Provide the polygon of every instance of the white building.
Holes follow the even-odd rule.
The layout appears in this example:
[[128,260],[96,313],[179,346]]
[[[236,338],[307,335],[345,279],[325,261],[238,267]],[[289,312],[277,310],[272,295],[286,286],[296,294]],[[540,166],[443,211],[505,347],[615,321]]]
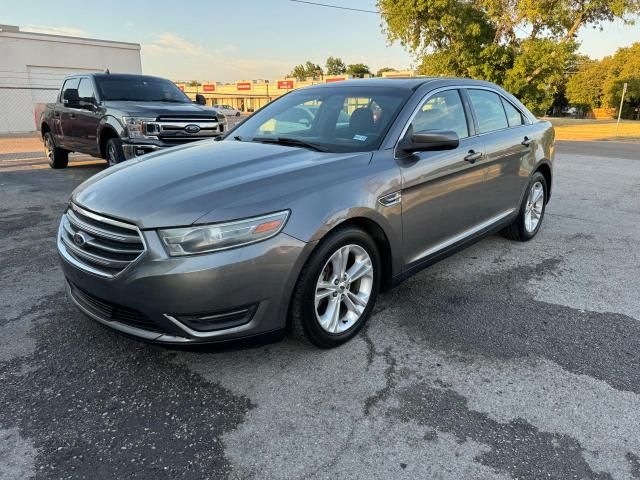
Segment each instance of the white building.
[[54,102],[63,77],[71,73],[103,71],[107,69],[114,73],[141,73],[140,44],[71,37],[20,31],[17,26],[0,25],[0,134],[12,132],[27,132],[35,130],[34,113],[34,104],[38,102]]

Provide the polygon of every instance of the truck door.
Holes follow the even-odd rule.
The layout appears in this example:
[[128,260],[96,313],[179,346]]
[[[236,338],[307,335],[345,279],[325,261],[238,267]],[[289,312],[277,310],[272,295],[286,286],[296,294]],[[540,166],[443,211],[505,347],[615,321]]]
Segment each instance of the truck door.
[[62,89],[59,101],[54,113],[56,123],[59,127],[57,132],[56,141],[58,146],[72,151],[76,150],[76,142],[73,136],[73,123],[75,119],[77,108],[74,108],[74,103],[69,101],[69,97],[73,91],[77,92],[79,82],[79,78],[70,78],[65,81]]
[[97,136],[97,131],[101,116],[98,108],[98,104],[93,83],[91,78],[85,77],[80,79],[78,90],[79,102],[78,107],[75,112],[75,118],[71,120],[72,128],[72,134],[77,144],[77,151],[93,155],[98,155]]

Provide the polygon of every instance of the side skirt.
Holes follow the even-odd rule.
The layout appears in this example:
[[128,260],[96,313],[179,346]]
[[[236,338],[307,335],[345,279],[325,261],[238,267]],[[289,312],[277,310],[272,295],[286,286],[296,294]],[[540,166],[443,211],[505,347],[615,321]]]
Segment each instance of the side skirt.
[[415,265],[392,278],[391,283],[392,288],[400,284],[412,276],[426,268],[448,257],[465,249],[475,243],[489,236],[502,230],[511,224],[517,217],[519,212],[517,209],[514,213],[494,224],[480,231],[431,255],[427,257]]

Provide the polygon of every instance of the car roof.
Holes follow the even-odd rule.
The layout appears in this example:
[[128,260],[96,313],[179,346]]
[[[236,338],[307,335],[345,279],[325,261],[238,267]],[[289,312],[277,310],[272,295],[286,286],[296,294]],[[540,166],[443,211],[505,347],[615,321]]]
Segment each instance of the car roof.
[[442,86],[452,84],[466,86],[484,86],[496,88],[496,85],[486,81],[452,77],[379,77],[375,78],[355,79],[318,84],[304,88],[307,89],[328,88],[342,86],[351,86],[395,88],[401,89],[416,90],[424,85],[431,84]]
[[78,73],[69,75],[65,78],[83,77],[106,78],[134,79],[157,80],[166,80],[161,77],[147,75],[137,74],[114,73],[94,72],[89,72],[87,73]]

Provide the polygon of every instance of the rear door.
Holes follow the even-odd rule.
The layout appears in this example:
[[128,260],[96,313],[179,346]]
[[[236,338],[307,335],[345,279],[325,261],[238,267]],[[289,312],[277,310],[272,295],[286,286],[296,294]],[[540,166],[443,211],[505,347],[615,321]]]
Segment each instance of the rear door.
[[79,78],[73,77],[66,80],[62,88],[58,104],[54,113],[54,118],[57,122],[59,127],[57,138],[57,145],[71,151],[76,151],[77,147],[77,140],[73,134],[73,130],[76,113],[76,109],[70,107],[64,98],[66,90],[77,89],[79,84]]
[[97,99],[92,79],[88,77],[82,77],[79,82],[78,91],[80,102],[78,107],[75,112],[75,118],[71,120],[72,128],[72,132],[77,144],[77,151],[92,154],[97,154],[97,131],[101,116],[98,110]]
[[403,253],[405,266],[409,268],[418,265],[429,257],[455,244],[470,235],[477,224],[477,205],[482,199],[484,173],[478,159],[484,152],[483,140],[473,135],[474,126],[458,89],[453,88],[431,93],[421,104],[407,128],[418,134],[434,130],[454,130],[460,138],[459,147],[453,150],[420,152],[397,160],[400,167],[403,180],[402,198],[403,230]]
[[527,134],[526,117],[500,94],[490,89],[468,88],[466,92],[473,110],[478,131],[485,144],[486,154],[482,162],[485,169],[485,195],[477,207],[481,222],[514,213],[519,206],[522,194],[526,185],[530,169],[522,164],[529,161],[532,150]]

